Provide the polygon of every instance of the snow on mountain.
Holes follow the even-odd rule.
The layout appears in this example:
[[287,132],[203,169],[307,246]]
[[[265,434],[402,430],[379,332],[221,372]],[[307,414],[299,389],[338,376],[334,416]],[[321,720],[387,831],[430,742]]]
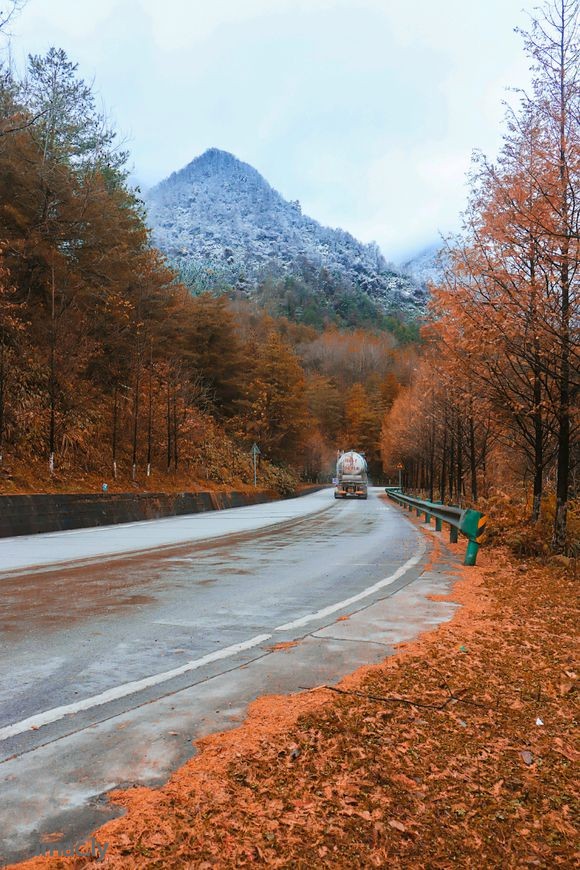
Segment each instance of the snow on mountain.
[[363,291],[386,310],[396,308],[417,309],[425,302],[425,290],[413,278],[387,263],[376,244],[363,244],[343,230],[327,228],[303,214],[299,203],[286,201],[254,168],[226,152],[213,147],[149,191],[145,199],[153,241],[173,263],[190,274],[250,291],[253,285],[266,276],[304,275],[305,271],[326,271],[345,286]]
[[427,292],[428,283],[438,284],[442,277],[444,266],[444,252],[441,243],[430,245],[419,252],[400,266],[401,272],[407,275],[420,285]]

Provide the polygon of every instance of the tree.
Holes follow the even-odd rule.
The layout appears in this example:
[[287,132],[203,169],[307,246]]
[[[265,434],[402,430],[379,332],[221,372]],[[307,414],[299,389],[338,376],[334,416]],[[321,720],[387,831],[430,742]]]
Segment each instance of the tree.
[[443,289],[436,294],[435,312],[439,320],[439,338],[456,373],[455,384],[472,383],[470,403],[481,395],[496,421],[495,434],[524,455],[533,474],[532,520],[538,520],[545,478],[556,456],[557,500],[553,546],[560,551],[565,545],[571,459],[570,445],[577,431],[574,418],[578,371],[577,334],[578,323],[579,183],[579,83],[578,0],[550,0],[528,34],[524,34],[526,49],[535,64],[532,94],[523,94],[519,110],[509,111],[504,144],[496,165],[479,156],[471,176],[471,195],[461,238],[452,241]]
[[282,341],[277,334],[272,333],[267,340],[256,348],[255,364],[246,390],[244,419],[247,439],[258,442],[264,454],[276,461],[291,461],[299,455],[312,427],[313,420],[307,412],[304,373],[295,354]]
[[345,398],[345,423],[342,437],[345,449],[352,449],[365,453],[371,474],[378,471],[377,465],[379,458],[379,438],[381,427],[381,408],[372,405],[363,384],[355,383],[348,391]]
[[29,56],[28,76],[24,87],[24,97],[29,113],[37,119],[30,129],[42,152],[45,165],[63,162],[73,167],[82,174],[99,171],[113,186],[120,186],[127,175],[123,168],[127,159],[127,153],[115,147],[116,134],[109,128],[104,117],[96,111],[94,96],[90,87],[77,76],[78,64],[71,63],[62,49],[51,48],[45,56],[35,55]]
[[546,203],[547,219],[543,218],[537,223],[543,234],[543,256],[549,266],[549,288],[554,317],[554,335],[557,346],[557,363],[554,371],[557,388],[558,447],[557,455],[556,512],[553,544],[558,551],[565,548],[570,477],[572,421],[572,413],[578,393],[578,362],[578,269],[580,245],[580,27],[578,0],[551,0],[544,8],[541,18],[533,20],[531,30],[523,34],[526,50],[534,64],[533,94],[524,101],[538,112],[543,133],[542,142],[545,171],[533,180],[534,187]]
[[213,398],[213,409],[219,418],[226,418],[234,413],[243,389],[243,371],[245,364],[242,359],[242,349],[236,333],[234,318],[225,296],[215,297],[208,293],[204,293],[195,298],[189,298],[185,304],[184,315],[186,319],[180,341],[182,346],[184,358],[188,360],[188,372],[192,380],[201,379],[205,386],[207,395]]
[[309,411],[318,422],[321,432],[326,440],[337,446],[344,421],[344,396],[333,379],[318,375],[312,375],[307,379],[306,390],[306,399]]
[[0,467],[3,463],[7,420],[7,399],[10,382],[10,364],[14,359],[18,344],[18,337],[22,330],[23,324],[18,316],[20,306],[14,301],[15,295],[15,288],[11,285],[8,270],[0,265]]

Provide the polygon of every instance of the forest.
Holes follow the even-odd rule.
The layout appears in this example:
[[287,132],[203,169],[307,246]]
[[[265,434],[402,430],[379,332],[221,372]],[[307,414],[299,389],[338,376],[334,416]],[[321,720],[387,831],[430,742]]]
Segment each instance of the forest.
[[431,322],[424,329],[424,351],[410,386],[401,391],[384,421],[382,435],[383,458],[388,465],[403,465],[406,484],[433,497],[463,503],[488,499],[497,517],[519,526],[513,540],[522,553],[573,548],[580,538],[578,507],[578,437],[580,181],[580,55],[578,3],[572,0],[547,5],[542,14],[522,36],[533,77],[530,92],[520,91],[517,107],[507,109],[502,147],[496,162],[476,153],[469,180],[470,194],[461,232],[446,241],[442,282],[432,289]]
[[325,311],[305,284],[293,279],[256,288],[255,297],[209,292],[184,284],[149,243],[142,205],[127,181],[127,154],[117,146],[116,136],[96,108],[95,97],[63,50],[52,49],[45,57],[31,56],[26,76],[20,81],[6,68],[1,81],[0,180],[0,484],[4,492],[100,485],[101,480],[113,488],[248,485],[253,481],[250,448],[255,441],[261,449],[260,485],[284,491],[294,489],[299,479],[312,480],[331,474],[337,448],[353,446],[366,450],[373,473],[380,473],[379,434],[383,417],[416,364],[416,328],[392,317],[371,325],[367,303],[358,306],[345,297],[344,306]]

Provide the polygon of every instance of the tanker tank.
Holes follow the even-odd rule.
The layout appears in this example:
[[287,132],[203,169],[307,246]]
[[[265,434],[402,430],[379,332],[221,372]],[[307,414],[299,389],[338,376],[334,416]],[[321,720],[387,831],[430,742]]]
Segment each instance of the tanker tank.
[[336,475],[337,483],[334,494],[334,498],[352,498],[367,499],[368,491],[367,463],[364,455],[353,450],[340,453],[337,459]]

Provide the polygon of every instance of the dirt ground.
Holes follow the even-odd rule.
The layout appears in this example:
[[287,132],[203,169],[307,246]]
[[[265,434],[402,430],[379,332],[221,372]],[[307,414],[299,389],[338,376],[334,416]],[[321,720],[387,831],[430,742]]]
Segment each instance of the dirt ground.
[[[123,870],[134,868],[234,868],[253,866],[304,868],[502,868],[574,866],[578,857],[574,851],[578,753],[574,748],[577,607],[574,564],[514,560],[504,549],[481,550],[478,567],[461,569],[450,598],[461,604],[452,621],[402,647],[382,664],[357,671],[333,689],[321,686],[290,697],[267,697],[254,702],[241,728],[199,741],[199,753],[159,789],[134,788],[111,796],[126,808],[126,815],[103,826],[93,836],[108,847],[105,861],[94,865]],[[17,866],[21,869],[89,867],[90,859],[36,858]],[[47,838],[46,848],[58,848],[59,831]],[[465,543],[451,548],[463,554]]]

